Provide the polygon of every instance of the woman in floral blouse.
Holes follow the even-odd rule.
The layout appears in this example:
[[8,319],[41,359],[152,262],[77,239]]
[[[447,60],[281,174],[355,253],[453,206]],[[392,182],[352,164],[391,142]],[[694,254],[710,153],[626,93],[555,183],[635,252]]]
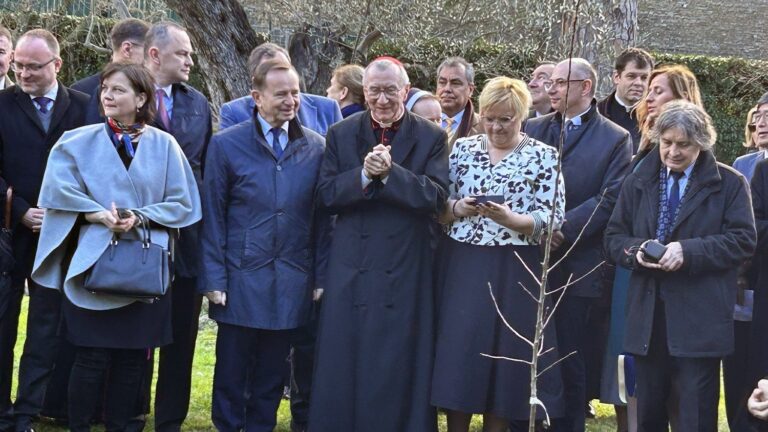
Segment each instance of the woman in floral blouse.
[[[559,227],[564,217],[564,188],[562,179],[557,177],[557,150],[521,133],[521,124],[527,113],[531,98],[524,82],[506,77],[498,77],[488,82],[479,98],[481,119],[487,133],[457,140],[450,156],[450,199],[441,220],[447,232],[440,246],[438,264],[438,334],[432,392],[432,404],[447,410],[448,431],[468,431],[472,413],[483,414],[485,431],[504,431],[508,428],[524,427],[528,420],[530,368],[527,364],[489,358],[480,354],[510,357],[531,361],[531,346],[513,334],[498,315],[489,292],[489,284],[503,317],[522,335],[532,341],[534,334],[537,304],[531,296],[538,298],[540,288],[525,266],[539,278],[541,255],[539,244],[554,211],[554,224]],[[555,366],[539,378],[538,392],[551,417],[558,417],[562,410],[559,369]],[[545,350],[553,348],[540,358],[539,371],[558,360],[554,329],[550,324],[545,334]]]

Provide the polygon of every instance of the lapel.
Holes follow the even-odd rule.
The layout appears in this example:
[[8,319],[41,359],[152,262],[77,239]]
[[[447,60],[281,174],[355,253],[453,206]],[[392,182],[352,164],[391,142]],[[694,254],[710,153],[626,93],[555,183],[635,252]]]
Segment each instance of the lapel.
[[391,144],[391,151],[390,151],[393,163],[402,164],[413,148],[416,143],[416,137],[415,128],[417,123],[409,111],[405,111],[402,123]]
[[[144,161],[142,156],[145,145],[139,145],[137,149],[133,161],[127,170],[116,150],[113,142],[109,134],[106,129],[108,127],[105,123],[101,129],[96,143],[89,152],[88,158],[94,165],[110,167],[107,176],[112,178],[113,180],[104,179],[102,184],[117,185],[130,185],[137,206],[141,205],[138,192],[130,174],[133,167],[137,165],[145,165],[155,161]],[[151,133],[141,137],[147,141]],[[120,205],[124,207],[129,205],[122,203]]]
[[182,124],[183,120],[187,113],[190,103],[190,97],[188,93],[188,90],[185,85],[181,83],[177,83],[172,86],[172,90],[173,104],[171,122],[171,131],[183,131]]
[[16,86],[14,91],[17,104],[18,104],[21,110],[40,131],[44,136],[46,132],[37,114],[37,110],[33,104],[31,99],[29,95],[23,92],[20,86]]
[[674,233],[680,224],[695,211],[702,202],[710,195],[720,189],[721,185],[721,178],[717,169],[716,161],[711,152],[707,151],[702,151],[697,161],[688,187],[688,191],[683,198],[682,206],[676,219],[675,223],[670,231],[670,236]]
[[364,114],[359,116],[357,120],[359,123],[356,142],[357,146],[357,153],[359,157],[360,165],[362,165],[365,157],[377,144],[371,123],[370,111],[366,110]]
[[252,120],[253,125],[252,130],[253,138],[257,144],[265,148],[272,156],[277,161],[281,161],[286,159],[290,156],[298,151],[308,143],[303,133],[300,122],[295,118],[289,122],[288,133],[288,143],[282,155],[278,158],[272,146],[265,137],[265,133],[263,132],[259,121],[254,113]]
[[55,130],[58,125],[62,120],[68,109],[70,104],[69,94],[65,87],[60,83],[59,84],[57,95],[53,107],[53,111],[50,126],[48,130],[49,133]]
[[637,214],[646,214],[650,216],[644,218],[646,231],[643,233],[649,238],[655,238],[659,215],[659,192],[658,177],[661,164],[658,147],[654,147],[641,163],[636,174],[641,180],[635,185],[642,197],[641,208],[643,209]]

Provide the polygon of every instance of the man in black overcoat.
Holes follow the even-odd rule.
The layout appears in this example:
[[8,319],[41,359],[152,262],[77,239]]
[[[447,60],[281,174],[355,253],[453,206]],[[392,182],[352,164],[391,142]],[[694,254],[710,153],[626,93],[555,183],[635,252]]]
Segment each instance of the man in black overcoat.
[[364,92],[370,110],[356,114],[331,127],[327,136],[327,146],[316,193],[319,204],[337,216],[331,247],[318,339],[314,382],[310,406],[309,431],[427,432],[436,430],[436,414],[429,401],[434,337],[434,297],[432,281],[431,223],[446,201],[448,178],[446,133],[434,124],[406,111],[403,104],[408,88],[408,78],[401,64],[392,58],[379,58],[367,66],[364,78]]
[[[60,314],[61,296],[58,291],[40,287],[30,277],[44,211],[36,205],[50,149],[65,131],[83,126],[88,95],[66,88],[56,80],[62,65],[58,42],[50,32],[38,28],[25,33],[17,42],[12,66],[15,72],[17,85],[0,93],[0,190],[5,191],[8,186],[14,187],[11,224],[14,230],[13,245],[16,266],[12,273],[13,297],[0,323],[0,431],[23,431],[31,429],[33,419],[40,413],[59,344],[58,330]],[[30,295],[26,338],[20,364],[17,396],[12,409],[9,397],[13,364],[13,351],[16,339],[18,321],[25,282]]]
[[563,176],[566,190],[566,215],[561,230],[555,231],[550,240],[555,251],[553,263],[573,247],[567,257],[550,275],[550,288],[554,289],[565,285],[572,274],[574,279],[582,278],[565,290],[565,296],[555,313],[558,349],[562,353],[578,352],[563,362],[561,367],[565,392],[566,416],[552,423],[556,431],[584,431],[587,399],[587,359],[602,358],[602,351],[595,354],[587,352],[596,345],[604,347],[605,343],[594,344],[590,340],[601,324],[608,319],[608,309],[600,306],[607,276],[603,263],[602,234],[613,209],[621,183],[628,172],[631,156],[631,140],[628,132],[604,117],[597,111],[594,99],[596,71],[585,59],[573,58],[559,63],[545,85],[555,112],[528,121],[524,131],[533,138],[557,147],[560,140],[561,128],[565,122],[565,140],[561,151]]
[[[199,188],[202,189],[203,164],[206,149],[212,134],[211,110],[204,95],[186,83],[193,65],[191,41],[185,29],[171,22],[160,22],[151,27],[145,38],[145,64],[155,79],[158,114],[153,125],[172,134],[190,163]],[[197,279],[199,271],[199,223],[181,230],[175,262],[175,278],[171,292],[172,298],[173,343],[161,348],[155,399],[155,429],[160,432],[167,431],[179,431],[188,411],[190,397],[192,364],[198,328],[198,322],[202,298],[197,291]]]
[[638,48],[630,47],[620,53],[615,62],[615,69],[613,73],[613,81],[616,89],[597,104],[598,111],[603,115],[629,132],[633,142],[633,154],[637,152],[640,141],[640,132],[635,109],[637,105],[644,96],[648,88],[650,75],[654,66],[653,58],[645,51]]

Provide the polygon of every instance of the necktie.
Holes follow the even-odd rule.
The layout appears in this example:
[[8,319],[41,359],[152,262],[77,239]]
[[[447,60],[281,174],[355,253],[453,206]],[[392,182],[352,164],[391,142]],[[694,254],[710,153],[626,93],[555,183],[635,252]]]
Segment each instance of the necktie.
[[280,144],[279,138],[282,130],[281,128],[270,128],[270,132],[272,136],[272,147],[278,159],[282,156],[284,150]]
[[48,104],[53,101],[50,98],[42,96],[43,97],[36,97],[32,99],[37,103],[39,107],[38,110],[43,114],[47,114],[49,110],[48,108]]
[[678,172],[669,172],[673,180],[672,187],[670,188],[670,192],[667,198],[667,203],[668,211],[667,216],[668,218],[667,229],[671,231],[672,225],[675,220],[677,210],[679,206],[680,200],[680,188],[679,181],[684,173]]
[[580,125],[574,124],[571,119],[566,122],[566,135],[571,132],[579,129],[580,127]]
[[170,119],[166,107],[164,100],[166,94],[164,90],[158,87],[155,92],[156,97],[157,101],[157,112],[160,122],[164,128],[168,131],[170,130]]

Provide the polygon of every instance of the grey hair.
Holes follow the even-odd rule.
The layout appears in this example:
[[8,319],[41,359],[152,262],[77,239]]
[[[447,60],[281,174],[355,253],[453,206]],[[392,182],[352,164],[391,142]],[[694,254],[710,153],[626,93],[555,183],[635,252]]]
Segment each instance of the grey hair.
[[380,58],[369,63],[364,70],[363,81],[363,86],[366,86],[369,70],[374,68],[379,71],[382,71],[393,67],[397,69],[401,87],[404,87],[410,84],[409,78],[403,65],[395,62],[387,58]]
[[768,104],[768,91],[761,96],[757,102],[758,107],[759,105]]
[[697,145],[704,151],[711,151],[715,144],[717,137],[717,133],[712,123],[711,117],[699,106],[683,99],[678,99],[665,104],[654,125],[650,132],[650,138],[651,142],[658,143],[662,134],[669,129],[677,128],[684,133],[689,141]]
[[438,76],[443,68],[448,67],[464,66],[465,75],[466,79],[469,84],[474,84],[475,73],[473,65],[465,60],[464,58],[456,56],[452,57],[448,57],[438,66],[437,71]]
[[575,58],[565,59],[558,64],[568,64],[569,60],[571,62],[570,66],[572,75],[575,71],[577,77],[571,76],[571,79],[589,79],[592,84],[590,93],[590,97],[595,95],[597,84],[597,72],[590,62],[583,58],[573,57]]
[[187,33],[187,30],[183,27],[175,23],[168,21],[161,21],[151,26],[147,32],[145,38],[145,56],[148,56],[149,49],[153,47],[163,48],[170,42],[170,29],[175,29],[182,32]]

